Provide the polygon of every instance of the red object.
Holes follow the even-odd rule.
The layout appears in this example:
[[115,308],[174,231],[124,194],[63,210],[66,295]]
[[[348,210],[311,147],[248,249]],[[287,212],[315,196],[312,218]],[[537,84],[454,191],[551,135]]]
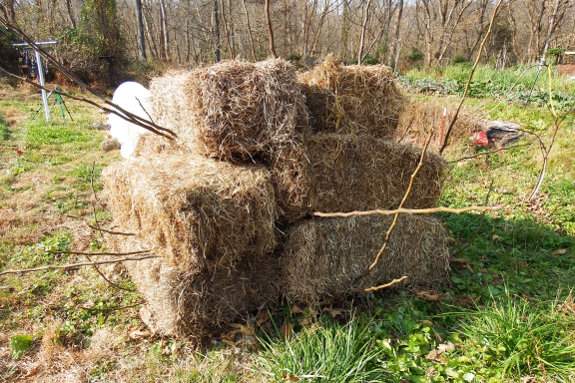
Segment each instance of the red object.
[[488,146],[488,138],[486,132],[482,131],[480,131],[473,136],[473,143],[477,146]]
[[18,149],[17,152],[18,156],[22,156],[23,153],[22,150]]

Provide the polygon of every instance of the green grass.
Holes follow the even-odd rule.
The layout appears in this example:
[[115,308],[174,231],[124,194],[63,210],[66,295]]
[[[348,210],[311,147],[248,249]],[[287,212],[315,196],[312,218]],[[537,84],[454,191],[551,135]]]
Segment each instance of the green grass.
[[5,141],[8,139],[9,135],[8,127],[6,125],[1,114],[0,115],[0,143],[1,141]]
[[[537,77],[537,67],[529,69],[525,73],[526,67],[514,67],[503,70],[496,70],[489,66],[479,65],[476,69],[468,91],[468,97],[483,98],[490,97],[501,98],[505,96],[507,101],[518,101],[525,102],[529,99],[531,104],[538,107],[545,106],[549,101],[549,72],[545,67]],[[402,77],[402,81],[414,90],[426,93],[436,93],[446,95],[462,95],[466,85],[472,65],[465,63],[440,68],[422,69],[416,69],[412,70]],[[575,81],[558,74],[552,68],[551,73],[551,87],[553,91],[552,99],[556,108],[560,110],[568,110],[575,101]],[[533,92],[530,96],[532,86],[536,85]]]
[[272,381],[280,382],[288,380],[296,380],[310,382],[378,382],[391,381],[390,374],[380,366],[379,359],[382,353],[375,345],[376,336],[370,330],[369,323],[363,323],[353,318],[346,325],[341,325],[327,317],[323,317],[321,321],[314,327],[304,328],[298,333],[291,334],[286,338],[277,330],[277,340],[267,336],[261,338],[263,349],[260,356],[259,364],[264,374],[269,376]]

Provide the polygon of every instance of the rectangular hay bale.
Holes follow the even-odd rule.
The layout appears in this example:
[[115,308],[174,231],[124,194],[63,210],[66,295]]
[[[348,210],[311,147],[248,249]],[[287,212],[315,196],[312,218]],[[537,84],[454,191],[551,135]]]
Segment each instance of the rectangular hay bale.
[[404,99],[400,90],[395,81],[395,77],[390,68],[382,65],[356,65],[346,66],[336,61],[332,56],[328,56],[325,61],[309,71],[299,74],[299,80],[304,86],[307,103],[310,112],[312,126],[316,132],[325,133],[350,134],[368,134],[378,137],[390,137],[395,132],[403,106]]
[[153,79],[150,85],[152,110],[152,115],[159,124],[171,129],[177,133],[182,144],[203,155],[220,159],[248,161],[260,160],[268,163],[282,154],[282,150],[301,144],[301,133],[308,129],[308,114],[301,84],[298,82],[294,67],[285,60],[271,59],[255,63],[238,60],[223,61],[215,65],[196,69],[189,72],[170,72],[164,76]]
[[[239,320],[244,320],[247,313],[276,304],[279,296],[277,262],[271,255],[261,259],[249,259],[237,264],[234,269],[218,268],[215,272],[207,271],[197,274],[189,274],[162,258],[150,259],[140,261],[123,262],[129,275],[146,302],[140,311],[140,316],[152,331],[160,335],[173,336],[193,335],[199,337]],[[125,252],[141,250],[149,248],[146,244],[132,237],[107,236],[108,247],[117,252]]]
[[289,302],[314,306],[327,299],[342,300],[355,289],[363,289],[389,282],[394,279],[407,275],[407,283],[413,285],[434,286],[446,277],[449,266],[449,255],[446,245],[446,232],[440,220],[431,216],[400,215],[387,247],[376,267],[365,277],[356,282],[357,278],[365,271],[374,260],[384,242],[385,235],[393,220],[393,216],[369,216],[305,220],[290,228],[287,234],[287,240],[281,259],[281,272],[282,288]]
[[[386,140],[353,135],[319,134],[305,138],[305,156],[300,162],[308,162],[299,181],[299,188],[304,190],[304,202],[297,204],[289,204],[290,200],[286,198],[278,200],[278,209],[284,212],[283,220],[292,222],[312,212],[348,212],[357,210],[388,209],[397,208],[407,189],[413,172],[417,167],[421,154],[421,149]],[[409,208],[424,208],[433,207],[441,194],[446,163],[440,156],[429,151],[425,155],[423,165],[414,180],[413,187],[404,207]]]
[[269,180],[269,172],[260,166],[240,166],[196,156],[194,155],[156,155],[149,159],[141,157],[110,164],[101,174],[114,220],[129,232],[138,233],[138,237],[151,245],[156,253],[181,269],[190,272],[198,272],[207,268],[215,269],[216,265],[231,266],[242,256],[257,258],[264,257],[274,249],[276,244],[274,224],[276,214],[273,188]]

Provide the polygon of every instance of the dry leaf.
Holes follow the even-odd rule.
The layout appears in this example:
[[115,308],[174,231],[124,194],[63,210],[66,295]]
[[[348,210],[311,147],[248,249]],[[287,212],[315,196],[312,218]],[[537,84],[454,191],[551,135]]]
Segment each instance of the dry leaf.
[[291,314],[299,314],[303,313],[303,312],[297,305],[293,305],[291,308]]
[[235,328],[238,330],[232,331],[236,333],[240,333],[243,335],[250,336],[254,336],[255,334],[254,330],[249,324],[245,326],[241,324],[231,324],[230,326]]
[[283,337],[289,340],[291,338],[293,330],[293,326],[288,322],[286,322],[280,329],[280,333],[281,333]]
[[439,350],[433,350],[426,355],[425,354],[425,359],[429,361],[437,362],[438,363],[445,364],[445,360],[441,355],[442,352]]
[[284,375],[284,380],[289,381],[294,381],[296,382],[300,380],[298,377],[291,375],[286,375],[285,377]]
[[324,307],[323,312],[327,312],[329,314],[334,318],[338,317],[336,316],[340,316],[343,318],[345,317],[345,313],[348,311],[344,309],[337,309],[325,308]]
[[257,315],[256,320],[258,324],[258,325],[262,325],[268,322],[270,319],[269,313],[265,310],[261,310]]
[[455,346],[453,343],[449,342],[445,344],[441,344],[436,348],[443,353],[444,352],[451,351],[455,350]]
[[433,326],[433,323],[431,321],[427,320],[422,320],[421,323],[424,324],[431,326]]
[[567,250],[565,249],[559,249],[555,251],[552,253],[556,255],[561,255],[566,254]]
[[428,291],[420,291],[422,292],[417,292],[417,295],[421,298],[427,301],[432,301],[436,302],[440,300],[440,296],[436,293],[432,291],[426,292]]
[[495,233],[492,237],[492,240],[496,242],[499,240],[499,236],[496,234]]
[[128,337],[133,340],[139,340],[143,338],[146,338],[151,336],[151,333],[148,331],[142,331],[138,329],[134,329],[136,330],[130,331],[128,333]]
[[306,327],[312,324],[313,322],[312,318],[311,317],[307,317],[300,321],[300,323],[301,325],[305,327]]

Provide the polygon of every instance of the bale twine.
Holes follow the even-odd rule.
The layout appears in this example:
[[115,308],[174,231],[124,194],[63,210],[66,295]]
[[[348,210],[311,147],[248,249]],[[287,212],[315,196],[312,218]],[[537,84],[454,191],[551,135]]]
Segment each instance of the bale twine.
[[[245,317],[247,313],[276,303],[279,295],[277,261],[269,255],[256,261],[249,259],[237,264],[233,269],[219,268],[214,272],[206,271],[196,274],[183,271],[163,258],[150,259],[134,262],[123,262],[130,276],[147,303],[140,309],[140,316],[152,331],[161,335],[173,336],[192,335],[200,337],[212,331],[220,329]],[[137,251],[149,248],[146,244],[132,237],[109,236],[107,241],[109,249],[119,252]]]
[[151,245],[157,254],[183,270],[193,273],[206,269],[215,270],[216,265],[230,267],[242,256],[256,258],[266,256],[276,245],[274,223],[276,213],[273,189],[269,180],[269,172],[258,166],[240,166],[191,155],[159,155],[148,159],[141,157],[112,164],[103,171],[103,181],[108,197],[109,204],[116,223],[130,232],[139,233],[138,237]]
[[379,137],[390,137],[396,130],[403,103],[403,97],[390,68],[382,65],[365,66],[361,65],[346,66],[337,62],[332,56],[328,56],[325,61],[307,72],[299,74],[298,78],[304,86],[307,103],[311,116],[311,122],[315,132],[346,134],[369,134]]
[[[304,156],[300,161],[308,163],[299,179],[299,189],[304,189],[304,194],[296,195],[304,201],[290,206],[287,196],[277,204],[283,204],[279,220],[293,222],[312,212],[347,212],[356,210],[387,209],[397,208],[407,189],[413,172],[417,167],[421,154],[421,149],[381,139],[352,135],[320,134],[306,137]],[[424,163],[416,177],[409,197],[403,207],[408,208],[424,208],[433,207],[439,198],[442,188],[446,163],[439,155],[428,151],[424,158]]]
[[327,299],[339,300],[345,298],[352,289],[375,286],[407,275],[409,284],[416,285],[431,286],[444,279],[449,268],[448,253],[446,246],[446,232],[440,220],[430,216],[419,216],[401,215],[392,233],[387,247],[375,269],[364,278],[355,283],[356,278],[362,274],[374,260],[384,241],[385,235],[393,220],[393,216],[371,216],[305,220],[290,228],[287,234],[287,240],[281,260],[282,276],[282,288],[289,302],[307,305],[317,305]]

